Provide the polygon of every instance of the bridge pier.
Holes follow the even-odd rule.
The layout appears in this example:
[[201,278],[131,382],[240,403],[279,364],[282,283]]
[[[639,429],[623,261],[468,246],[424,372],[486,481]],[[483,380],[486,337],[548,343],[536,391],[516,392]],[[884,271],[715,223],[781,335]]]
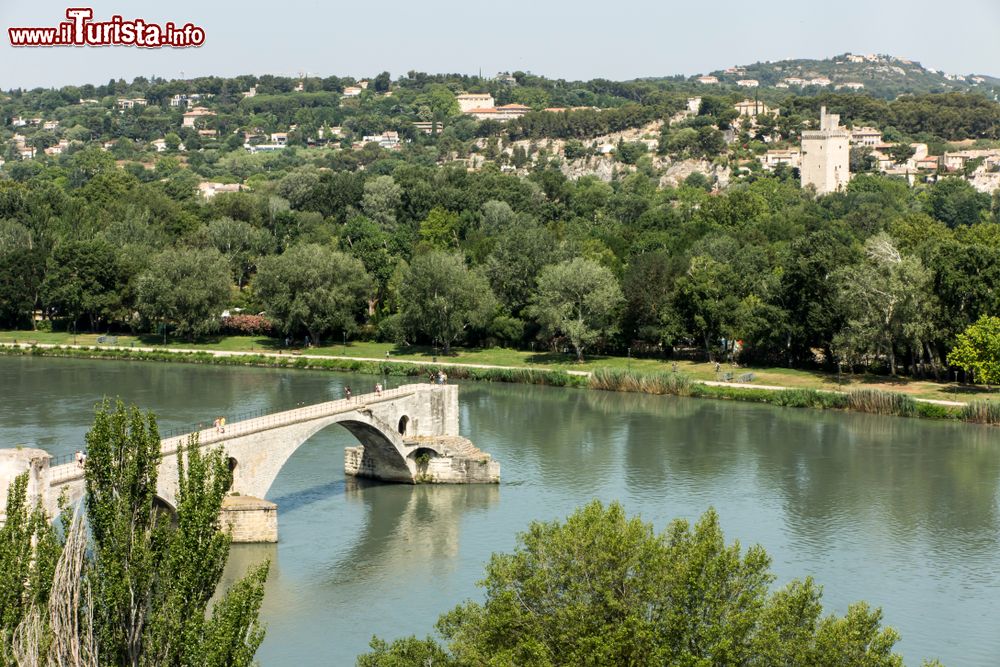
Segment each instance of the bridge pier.
[[255,497],[230,495],[224,498],[220,520],[225,529],[229,532],[234,543],[274,543],[278,541],[277,520],[277,505],[272,502]]

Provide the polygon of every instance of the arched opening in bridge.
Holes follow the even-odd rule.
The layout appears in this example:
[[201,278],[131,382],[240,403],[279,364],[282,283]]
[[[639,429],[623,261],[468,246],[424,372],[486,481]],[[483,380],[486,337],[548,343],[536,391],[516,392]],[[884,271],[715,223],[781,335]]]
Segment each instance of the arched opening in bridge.
[[398,433],[401,435],[405,435],[406,433],[409,421],[409,417],[407,415],[403,415],[399,420],[398,425]]
[[164,520],[168,522],[171,527],[176,527],[177,523],[177,515],[176,508],[170,503],[158,495],[155,495],[153,501],[152,508],[157,520]]
[[227,462],[228,468],[230,475],[229,485],[226,491],[231,491],[233,487],[235,480],[235,471],[238,465],[238,461],[233,457],[228,457]]
[[431,460],[437,457],[438,453],[432,449],[424,447],[419,447],[410,454],[420,472],[425,472]]
[[266,465],[252,465],[251,458],[256,457],[255,450],[241,450],[231,451],[239,460],[239,479],[236,488],[241,494],[265,499],[277,477],[284,474],[282,470],[300,447],[305,446],[324,429],[336,425],[350,433],[357,441],[357,445],[345,444],[353,452],[350,456],[338,447],[336,457],[328,463],[333,467],[340,467],[340,460],[352,470],[347,474],[401,483],[413,483],[413,464],[407,458],[408,451],[396,430],[399,418],[394,414],[388,422],[380,420],[376,422],[371,417],[359,412],[348,412],[314,420],[301,426],[293,425],[275,444],[274,451]]

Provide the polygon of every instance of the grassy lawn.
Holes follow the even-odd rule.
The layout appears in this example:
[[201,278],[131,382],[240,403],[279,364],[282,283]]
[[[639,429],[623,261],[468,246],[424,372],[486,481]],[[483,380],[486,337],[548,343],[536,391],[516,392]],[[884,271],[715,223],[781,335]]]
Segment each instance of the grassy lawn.
[[[723,365],[723,370],[739,375],[748,372],[756,374],[753,384],[830,390],[868,388],[905,393],[921,398],[958,401],[981,400],[1000,400],[1000,392],[990,392],[981,387],[881,376],[844,374],[839,385],[837,376],[819,371],[773,367],[742,367],[735,369]],[[668,360],[626,358],[594,355],[579,363],[570,355],[499,348],[483,349],[455,348],[448,357],[437,354],[437,360],[442,362],[526,367],[530,368],[591,371],[600,367],[630,368],[640,371],[669,371],[675,362]],[[118,336],[118,345],[253,352],[275,352],[286,349],[280,340],[263,337],[242,336],[220,336],[192,342],[170,339],[164,346],[161,338],[153,336]],[[306,349],[293,346],[292,350],[312,354],[385,359],[387,351],[391,359],[423,361],[432,361],[436,354],[434,348],[413,346],[406,348],[387,343],[349,341],[345,347],[342,343]],[[80,334],[22,331],[0,332],[0,342],[34,342],[56,344],[98,345],[96,334]],[[678,370],[700,380],[716,380],[714,364],[681,360],[676,362]]]

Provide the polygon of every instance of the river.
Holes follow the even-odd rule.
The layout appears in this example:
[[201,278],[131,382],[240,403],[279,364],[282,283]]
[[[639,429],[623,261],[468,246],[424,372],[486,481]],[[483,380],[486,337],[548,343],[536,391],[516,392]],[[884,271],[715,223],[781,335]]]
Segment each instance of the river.
[[[279,506],[279,544],[235,546],[225,576],[228,581],[264,557],[274,562],[262,611],[268,634],[257,656],[264,667],[351,665],[374,633],[386,639],[431,633],[437,616],[465,599],[482,595],[476,585],[491,552],[510,550],[531,519],[560,519],[591,499],[616,500],[661,530],[675,516],[693,520],[711,505],[718,510],[727,539],[763,545],[772,557],[778,584],[809,574],[825,587],[825,610],[842,614],[850,602],[862,599],[883,607],[886,621],[902,633],[901,651],[910,665],[935,656],[948,665],[1000,665],[1000,509],[998,492],[1000,431],[987,427],[724,402],[512,385],[464,384],[460,391],[462,433],[501,462],[503,483],[497,487],[396,486],[344,480],[342,449],[354,440],[337,425],[317,434],[290,459],[267,496]],[[95,403],[105,396],[119,396],[157,413],[162,429],[263,408],[277,409],[339,397],[346,382],[359,394],[377,381],[375,377],[318,372],[146,363],[0,357],[0,447],[32,443],[58,455],[78,449],[91,422]]]

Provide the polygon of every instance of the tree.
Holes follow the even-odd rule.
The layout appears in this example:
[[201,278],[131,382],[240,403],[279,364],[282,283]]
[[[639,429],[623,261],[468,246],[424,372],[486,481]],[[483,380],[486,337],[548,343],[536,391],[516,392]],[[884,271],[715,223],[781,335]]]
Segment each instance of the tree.
[[744,551],[738,543],[726,545],[715,510],[708,510],[693,527],[683,520],[673,521],[661,535],[637,518],[628,519],[619,503],[605,507],[596,500],[561,522],[535,522],[518,537],[514,553],[493,555],[486,568],[484,603],[466,602],[440,618],[436,627],[449,644],[447,655],[428,640],[406,639],[388,646],[374,639],[374,652],[358,659],[366,667],[402,665],[406,655],[435,660],[428,664],[569,666],[574,665],[835,665],[875,667],[902,667],[902,658],[892,650],[899,636],[892,628],[883,628],[881,611],[859,602],[850,606],[845,617],[822,616],[821,591],[811,578],[795,580],[773,593],[769,556],[759,545]]
[[401,314],[406,328],[410,331],[426,335],[442,345],[446,355],[450,353],[450,345],[459,340],[470,326],[485,326],[495,306],[495,298],[485,278],[478,272],[467,268],[461,255],[432,251],[415,257],[408,269],[399,294]]
[[101,238],[60,243],[53,251],[41,290],[43,302],[60,315],[67,316],[74,324],[82,315],[88,318],[91,330],[95,330],[99,321],[107,321],[118,315],[122,306],[122,290],[126,279],[113,247]]
[[402,191],[400,187],[391,176],[378,176],[365,182],[362,206],[365,214],[371,219],[382,226],[387,231],[393,231],[396,223],[396,211],[401,202]]
[[626,164],[634,165],[638,160],[646,151],[646,145],[640,142],[629,142],[619,141],[615,153],[615,157],[620,161]]
[[959,367],[972,374],[975,380],[989,385],[1000,384],[1000,317],[982,315],[978,321],[971,325],[962,333],[957,336],[956,344],[948,355],[947,363]]
[[915,155],[916,149],[909,143],[902,142],[891,145],[887,152],[892,159],[894,164],[899,165],[903,164]]
[[623,291],[626,302],[625,320],[627,324],[629,336],[634,335],[645,340],[660,342],[666,341],[669,337],[664,325],[669,318],[670,306],[670,298],[674,282],[681,270],[679,259],[658,251],[634,256],[623,278]]
[[53,527],[41,506],[31,507],[27,494],[28,474],[24,473],[15,478],[7,491],[5,521],[0,530],[0,562],[4,563],[0,571],[0,642],[0,665],[13,667],[16,662],[10,651],[15,633],[33,609],[47,604],[57,562],[61,552],[61,544]]
[[561,263],[545,267],[538,276],[538,291],[533,299],[530,311],[542,327],[544,333],[550,336],[565,335],[574,347],[578,362],[583,360],[584,351],[602,336],[614,333],[617,328],[617,314],[624,300],[617,280],[610,270],[592,260],[578,257]]
[[356,667],[458,667],[458,665],[436,641],[429,637],[423,640],[411,636],[393,641],[392,645],[374,636],[370,643],[371,653],[358,656]]
[[280,256],[267,257],[260,261],[254,288],[257,296],[265,307],[269,316],[276,321],[285,334],[296,334],[306,330],[315,345],[319,345],[321,338],[341,331],[352,332],[355,328],[355,318],[361,312],[373,290],[372,280],[360,260],[316,243],[292,246]]
[[718,129],[711,127],[702,127],[697,130],[698,138],[698,147],[702,156],[711,157],[721,154],[726,149],[726,143],[723,133]]
[[273,235],[244,221],[225,218],[211,221],[203,231],[206,242],[219,251],[227,259],[236,285],[242,289],[244,284],[256,267],[257,258],[272,250],[274,243]]
[[18,328],[30,322],[34,326],[33,312],[43,278],[44,266],[44,257],[38,249],[16,249],[8,252],[0,252],[0,325],[9,328]]
[[209,609],[229,553],[230,539],[219,524],[223,498],[232,481],[222,450],[200,451],[195,436],[177,451],[177,506],[174,522],[166,516],[156,497],[160,458],[160,441],[154,417],[118,403],[113,410],[106,401],[98,410],[93,427],[87,434],[88,457],[84,475],[86,503],[64,512],[59,535],[40,505],[30,510],[26,501],[27,474],[17,477],[9,489],[5,524],[0,530],[0,632],[3,636],[0,664],[23,667],[51,665],[134,667],[141,665],[228,667],[249,667],[265,633],[257,621],[269,565],[263,563],[234,585]]
[[190,339],[217,331],[219,326],[219,317],[229,298],[232,284],[230,270],[224,257],[215,249],[178,249],[167,250],[152,258],[149,268],[139,276],[137,290],[139,311],[150,320],[163,322],[166,337],[166,325],[172,325],[176,333]]
[[87,574],[93,593],[94,632],[101,664],[135,667],[139,665],[250,665],[264,634],[257,620],[268,564],[255,569],[205,616],[228,556],[229,539],[219,526],[219,511],[232,478],[221,449],[202,454],[194,438],[178,452],[178,488],[175,526],[161,516],[155,500],[160,459],[160,440],[155,418],[119,402],[113,410],[107,402],[98,410],[93,428],[87,434],[88,457],[85,472],[87,517],[94,542]]
[[181,139],[177,133],[173,132],[169,132],[164,136],[164,140],[166,148],[171,151],[175,151],[179,149],[181,143]]
[[495,231],[498,235],[496,244],[484,265],[485,272],[496,295],[511,314],[518,316],[530,302],[539,273],[543,267],[557,259],[556,243],[552,234],[546,227],[533,223],[506,227],[499,225]]
[[419,230],[421,241],[431,247],[444,250],[458,245],[460,221],[458,214],[440,207],[435,207],[428,212],[426,219],[420,223]]
[[710,361],[713,357],[712,353],[723,333],[732,322],[732,316],[740,300],[733,288],[737,280],[730,267],[706,255],[698,255],[691,259],[687,272],[676,280],[672,311],[680,320],[684,329],[695,339],[701,341]]
[[893,239],[884,233],[869,238],[865,245],[866,257],[861,263],[841,269],[837,275],[838,290],[842,310],[846,316],[846,324],[834,340],[834,345],[853,357],[884,358],[888,361],[891,373],[895,376],[897,368],[897,346],[908,343],[912,349],[922,350],[932,317],[931,276],[918,258],[905,256],[899,252]]
[[341,231],[340,246],[342,250],[361,261],[374,283],[374,288],[368,297],[368,316],[375,315],[377,305],[384,299],[389,281],[400,259],[390,251],[390,236],[368,218],[358,215],[348,220]]
[[857,146],[851,148],[849,154],[849,169],[852,174],[856,174],[875,171],[876,161],[870,146]]
[[931,187],[926,201],[928,213],[952,228],[960,226],[971,225],[980,221],[982,215],[989,211],[991,201],[989,195],[980,193],[970,184],[962,178],[949,177],[940,180]]
[[391,81],[391,75],[388,71],[384,71],[376,76],[372,82],[372,86],[375,91],[382,93],[386,92],[390,89]]

